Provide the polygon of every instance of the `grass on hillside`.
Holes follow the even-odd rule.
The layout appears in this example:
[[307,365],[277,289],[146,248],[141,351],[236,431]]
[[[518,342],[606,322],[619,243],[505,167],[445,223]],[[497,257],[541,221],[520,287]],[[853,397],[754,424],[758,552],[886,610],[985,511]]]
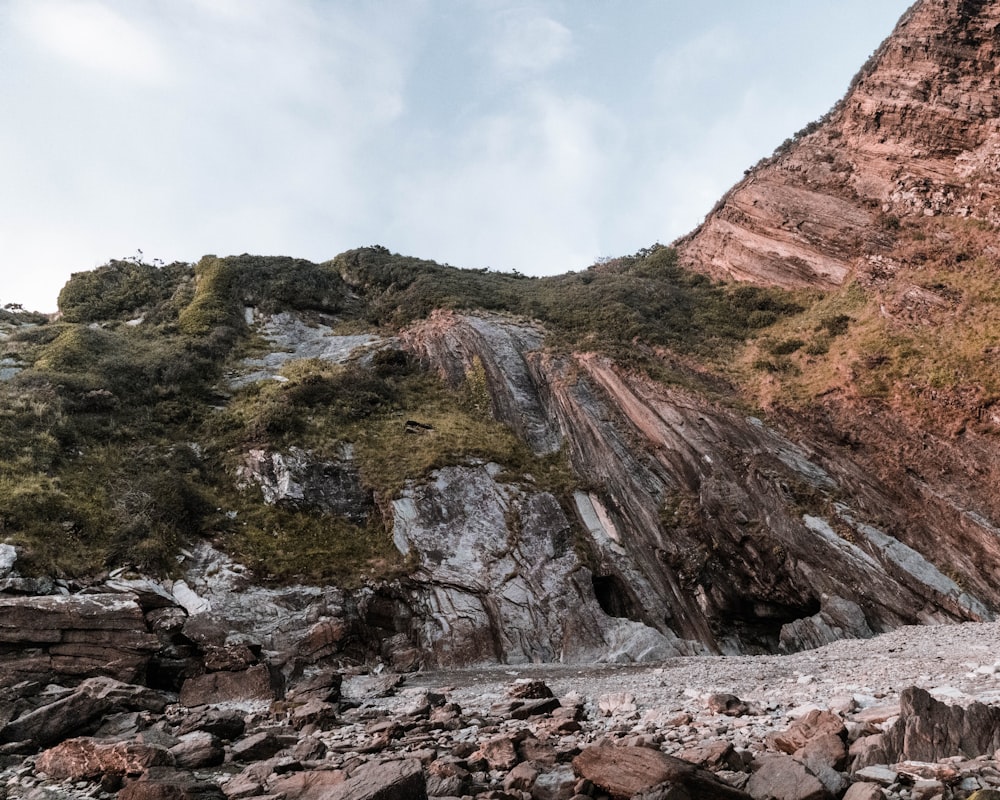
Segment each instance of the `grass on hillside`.
[[1000,285],[1000,260],[995,251],[996,231],[986,224],[971,220],[941,218],[905,221],[901,226],[892,259],[876,262],[846,286],[825,295],[801,314],[779,322],[748,347],[735,375],[766,405],[778,403],[802,408],[835,389],[861,397],[878,400],[928,420],[967,416],[1000,401]]
[[360,526],[308,512],[265,505],[257,492],[235,490],[234,468],[249,446],[304,447],[321,456],[351,442],[364,481],[384,507],[406,483],[440,467],[476,459],[500,462],[511,477],[530,474],[538,487],[565,495],[577,484],[561,454],[540,459],[489,414],[481,377],[472,369],[464,386],[452,390],[396,350],[376,355],[370,366],[299,362],[285,366],[285,383],[261,383],[225,398],[216,387],[227,365],[254,347],[242,308],[333,313],[346,325],[390,332],[439,308],[483,309],[536,318],[550,330],[549,347],[598,350],[654,368],[653,348],[665,348],[692,358],[725,361],[748,339],[803,310],[802,298],[782,291],[720,284],[678,268],[673,250],[658,246],[575,273],[549,278],[464,270],[392,254],[379,246],[350,251],[323,265],[287,258],[206,256],[196,265],[151,266],[127,259],[72,278],[60,295],[63,320],[16,327],[0,348],[26,368],[12,380],[0,384],[0,535],[23,546],[22,569],[81,578],[121,564],[169,574],[177,548],[194,537],[213,536],[268,578],[355,581],[362,575],[394,573],[402,564],[382,523]]

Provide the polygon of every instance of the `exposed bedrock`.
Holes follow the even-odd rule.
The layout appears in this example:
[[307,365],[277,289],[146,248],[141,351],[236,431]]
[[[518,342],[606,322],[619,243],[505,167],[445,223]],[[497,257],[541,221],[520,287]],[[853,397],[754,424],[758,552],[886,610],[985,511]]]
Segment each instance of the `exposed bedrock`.
[[1000,222],[1000,195],[994,178],[1000,161],[1000,77],[995,68],[998,58],[997,26],[1000,22],[1000,10],[995,3],[921,0],[904,16],[893,33],[860,72],[843,100],[822,120],[753,169],[724,196],[698,229],[680,241],[682,264],[713,275],[784,286],[841,284],[862,259],[885,251],[893,236],[886,216],[946,214]]
[[[515,350],[525,366],[516,383],[490,380],[489,386],[498,417],[514,426],[522,398],[531,415],[552,420],[583,487],[573,498],[571,525],[577,530],[578,552],[591,570],[593,596],[607,615],[629,619],[722,652],[814,646],[832,638],[878,632],[906,623],[988,619],[997,603],[996,590],[979,581],[973,590],[949,567],[967,557],[960,551],[988,538],[988,529],[961,517],[962,536],[954,533],[960,514],[937,513],[923,520],[892,505],[905,496],[854,461],[850,446],[806,449],[761,420],[625,371],[596,355],[555,356],[542,352],[522,326],[500,317],[441,315],[410,332],[409,345],[453,381],[478,360],[492,376],[498,348],[509,362]],[[909,524],[901,539],[882,524],[896,513]],[[515,573],[524,568],[511,561]]]

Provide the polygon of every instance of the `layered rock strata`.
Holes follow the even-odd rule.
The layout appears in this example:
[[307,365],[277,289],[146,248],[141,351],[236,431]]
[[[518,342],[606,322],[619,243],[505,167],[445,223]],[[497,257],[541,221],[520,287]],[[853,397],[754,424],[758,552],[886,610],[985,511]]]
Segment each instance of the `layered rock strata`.
[[747,176],[724,196],[698,229],[678,242],[685,266],[717,276],[781,286],[832,286],[841,284],[866,257],[887,253],[893,239],[893,219],[906,215],[958,215],[1000,223],[1000,188],[995,179],[1000,160],[1000,78],[997,73],[998,45],[995,33],[1000,17],[996,4],[961,0],[920,0],[905,14],[895,30],[856,77],[846,96],[825,118],[779,148],[775,155],[747,172]]

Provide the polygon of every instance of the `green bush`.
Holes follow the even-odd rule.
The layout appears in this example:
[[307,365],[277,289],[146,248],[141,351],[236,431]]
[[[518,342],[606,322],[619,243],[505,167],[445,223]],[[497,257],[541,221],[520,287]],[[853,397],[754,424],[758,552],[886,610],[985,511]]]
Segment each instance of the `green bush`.
[[182,280],[190,275],[191,265],[179,263],[161,267],[130,260],[113,260],[106,265],[91,271],[74,273],[59,294],[58,305],[66,322],[85,322],[132,319],[168,300],[177,289]]

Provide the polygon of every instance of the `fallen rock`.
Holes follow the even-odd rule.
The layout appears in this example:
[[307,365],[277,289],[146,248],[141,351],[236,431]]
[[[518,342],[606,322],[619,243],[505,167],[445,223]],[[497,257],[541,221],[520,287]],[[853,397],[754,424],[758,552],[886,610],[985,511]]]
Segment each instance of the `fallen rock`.
[[692,764],[646,747],[621,747],[602,745],[584,749],[572,762],[575,773],[614,797],[629,798],[665,784],[670,787],[682,787],[692,800],[713,798],[717,800],[746,800],[748,795],[722,782],[711,773]]
[[128,776],[141,774],[150,767],[172,765],[173,759],[168,751],[162,747],[132,742],[103,742],[90,738],[82,737],[68,740],[40,754],[36,761],[36,769],[54,780],[98,780],[107,775]]
[[812,740],[825,736],[832,735],[842,739],[847,733],[842,719],[838,716],[828,711],[814,710],[794,722],[786,731],[773,733],[767,737],[767,742],[776,749],[788,754],[792,754],[804,747]]
[[22,715],[0,728],[0,742],[29,742],[37,748],[50,746],[75,734],[84,733],[107,715],[122,711],[142,711],[163,712],[167,701],[159,692],[139,686],[128,684],[106,677],[96,677],[84,681],[79,687],[70,694]]
[[200,712],[188,713],[177,730],[177,735],[181,736],[194,731],[203,731],[213,735],[224,741],[231,741],[237,739],[243,735],[246,727],[244,713],[235,710],[210,708]]
[[[329,795],[331,789],[344,783],[347,779],[346,773],[339,769],[321,769],[316,770],[296,772],[281,776],[268,786],[268,793],[278,797],[295,798],[295,800],[325,800]],[[233,797],[226,787],[228,797]]]
[[747,704],[734,695],[725,693],[715,693],[710,695],[706,700],[706,705],[709,711],[713,713],[736,717],[745,715],[749,711]]
[[215,766],[223,763],[225,756],[225,751],[219,738],[205,731],[197,731],[180,736],[181,741],[169,750],[174,759],[176,766],[189,769],[195,769]]
[[213,783],[200,780],[188,772],[168,767],[155,767],[150,769],[137,780],[126,784],[118,794],[118,800],[226,800],[226,796],[218,786]]
[[956,705],[948,705],[935,699],[926,690],[913,686],[903,690],[900,696],[900,717],[884,735],[884,746],[889,762],[904,760],[932,762],[959,755],[971,758],[986,754],[992,755],[1000,746],[1000,708],[975,702],[966,708]]
[[268,731],[263,731],[241,740],[234,744],[231,751],[233,760],[247,762],[260,761],[270,758],[285,747],[285,743],[276,735]]
[[772,755],[759,759],[747,785],[747,791],[754,800],[833,800],[833,796],[820,780],[808,770],[802,763],[788,755]]
[[208,673],[187,679],[182,686],[180,694],[180,702],[187,707],[245,701],[272,701],[277,699],[278,694],[272,682],[271,674],[266,666],[261,664],[240,672],[231,672],[227,671]]
[[389,762],[363,765],[346,781],[334,787],[324,796],[324,800],[427,800],[426,784],[421,763],[416,758]]
[[852,784],[844,795],[842,800],[884,800],[885,796],[880,786],[874,783],[860,782]]

